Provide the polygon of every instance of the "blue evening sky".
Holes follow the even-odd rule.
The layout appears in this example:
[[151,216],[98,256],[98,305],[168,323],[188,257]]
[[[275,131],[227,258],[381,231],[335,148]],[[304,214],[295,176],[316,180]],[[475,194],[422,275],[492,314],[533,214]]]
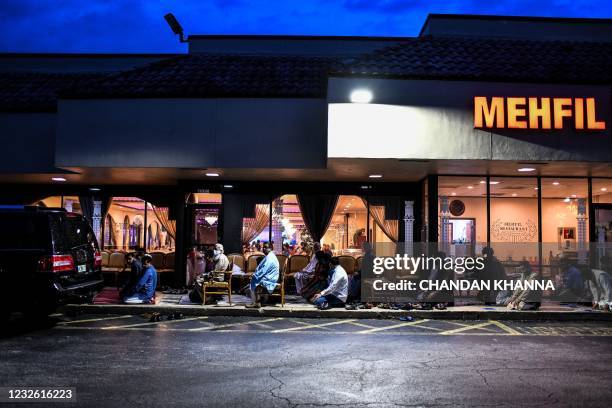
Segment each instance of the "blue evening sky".
[[186,48],[179,43],[162,18],[166,12],[174,12],[188,34],[292,34],[317,35],[416,36],[428,13],[455,13],[568,17],[589,17],[612,18],[612,0],[459,0],[437,1],[413,0],[96,0],[0,0],[0,52],[184,52]]

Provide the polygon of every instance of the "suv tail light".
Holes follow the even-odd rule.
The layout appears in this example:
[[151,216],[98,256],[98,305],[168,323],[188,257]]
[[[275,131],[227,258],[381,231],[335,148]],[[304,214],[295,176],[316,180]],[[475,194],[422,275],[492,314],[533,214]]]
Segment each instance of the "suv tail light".
[[70,271],[74,270],[74,260],[72,255],[54,255],[50,256],[47,256],[40,259],[38,265],[38,272],[52,272],[54,273]]
[[94,267],[97,268],[101,267],[102,265],[102,258],[101,254],[99,250],[95,250],[94,257]]

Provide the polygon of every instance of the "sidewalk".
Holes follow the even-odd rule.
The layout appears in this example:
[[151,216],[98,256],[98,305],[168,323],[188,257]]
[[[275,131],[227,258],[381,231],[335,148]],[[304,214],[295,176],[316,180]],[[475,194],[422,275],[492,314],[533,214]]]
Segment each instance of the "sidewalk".
[[284,307],[277,305],[266,306],[259,309],[249,309],[244,306],[247,301],[245,297],[237,295],[232,297],[232,306],[223,301],[218,305],[202,305],[185,302],[185,295],[159,294],[158,303],[153,305],[95,304],[73,305],[64,306],[64,311],[80,313],[125,314],[137,314],[149,312],[158,312],[163,314],[173,312],[179,312],[185,315],[196,316],[244,316],[277,317],[322,318],[381,319],[396,318],[409,315],[418,318],[456,320],[519,320],[542,321],[597,321],[612,322],[612,313],[593,310],[589,307],[562,305],[555,303],[544,303],[539,311],[511,311],[499,306],[462,306],[450,307],[445,310],[410,310],[410,311],[375,308],[370,309],[348,310],[342,308],[320,311],[310,304],[304,303],[296,296],[287,296],[287,302]]

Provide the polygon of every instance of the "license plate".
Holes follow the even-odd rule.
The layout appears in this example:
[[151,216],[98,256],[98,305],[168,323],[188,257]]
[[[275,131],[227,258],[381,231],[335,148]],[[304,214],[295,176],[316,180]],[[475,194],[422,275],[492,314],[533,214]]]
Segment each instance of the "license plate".
[[87,268],[87,265],[78,265],[77,268],[77,270],[79,273],[86,272]]

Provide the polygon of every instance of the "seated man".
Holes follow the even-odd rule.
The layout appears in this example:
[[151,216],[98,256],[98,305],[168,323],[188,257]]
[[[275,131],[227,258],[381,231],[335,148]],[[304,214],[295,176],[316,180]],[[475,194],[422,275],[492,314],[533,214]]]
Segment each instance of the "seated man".
[[[229,260],[224,253],[224,248],[222,244],[217,243],[212,251],[209,251],[206,256],[212,265],[211,270],[203,273],[199,276],[196,277],[194,287],[189,294],[190,300],[195,303],[202,303],[202,291],[204,282],[212,280],[219,282],[225,281],[225,276],[224,272],[228,270],[229,266]],[[217,301],[221,299],[222,295],[214,295]]]
[[612,311],[612,276],[605,271],[604,269],[610,270],[612,264],[612,260],[608,255],[601,257],[601,263],[602,269],[597,269],[591,269],[591,276],[587,283],[588,288],[592,294],[593,298],[592,304],[594,308],[608,311]]
[[566,258],[562,258],[560,262],[561,272],[561,284],[559,297],[563,300],[566,296],[570,298],[583,296],[584,292],[584,284],[581,272],[576,265]]
[[120,298],[124,298],[133,287],[135,286],[142,276],[143,268],[141,261],[137,259],[134,253],[128,253],[126,256],[126,267],[130,267],[130,270],[127,281],[120,289],[119,292]]
[[251,308],[257,308],[261,307],[261,303],[257,300],[257,293],[258,287],[262,287],[269,293],[273,292],[278,282],[280,269],[278,260],[276,256],[269,245],[265,242],[263,249],[265,256],[256,269],[251,279],[250,286],[250,292],[252,300],[252,303],[245,306]]
[[155,292],[157,284],[157,273],[154,267],[151,263],[152,257],[148,253],[142,256],[142,262],[143,270],[142,275],[138,281],[133,287],[128,289],[124,298],[123,299],[124,303],[133,304],[147,304],[154,303]]
[[289,276],[293,276],[295,280],[296,289],[297,295],[301,295],[304,285],[310,280],[314,273],[316,269],[317,265],[317,260],[316,253],[321,250],[321,246],[319,242],[315,242],[313,248],[313,253],[309,263],[305,268],[300,271],[296,272],[292,274],[286,274]]
[[348,277],[346,272],[339,262],[339,257],[332,257],[330,261],[331,265],[329,283],[327,287],[320,292],[314,295],[312,299],[314,304],[321,310],[325,310],[334,307],[343,307],[346,302],[348,294]]
[[[513,310],[537,310],[541,304],[541,290],[532,290],[528,288],[523,289],[517,288],[508,301],[507,308]],[[525,281],[532,281],[538,279],[538,274],[532,271],[531,266],[528,261],[521,261],[521,276],[518,280]]]

